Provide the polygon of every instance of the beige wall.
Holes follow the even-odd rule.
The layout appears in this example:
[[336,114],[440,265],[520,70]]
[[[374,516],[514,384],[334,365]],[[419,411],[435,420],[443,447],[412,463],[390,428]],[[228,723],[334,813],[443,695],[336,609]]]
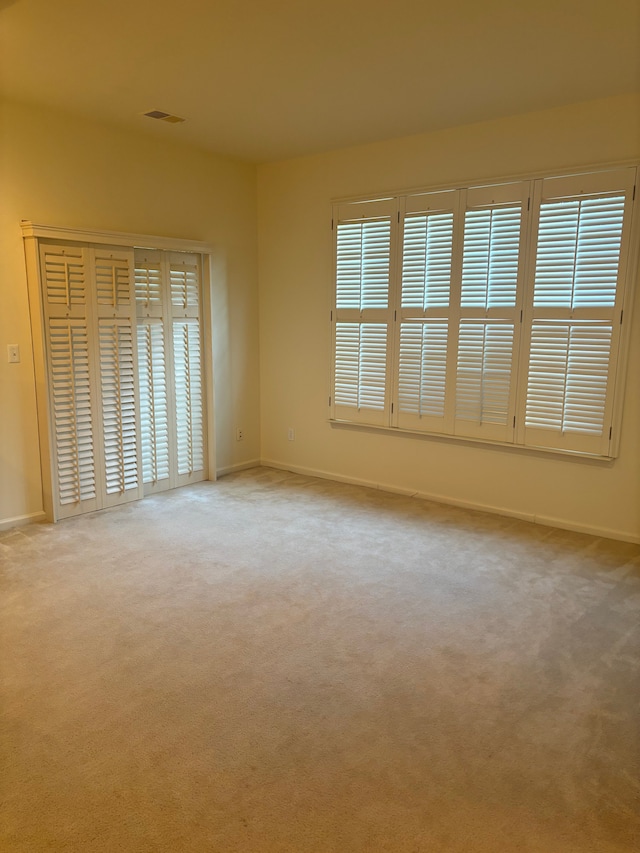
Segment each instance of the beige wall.
[[[0,107],[0,525],[41,511],[42,503],[29,312],[20,223],[21,218],[45,224],[189,238],[215,244],[220,278],[214,292],[217,466],[224,468],[259,457],[258,309],[256,251],[255,168],[177,144],[84,121],[54,112],[6,103]],[[7,364],[6,344],[19,343],[23,360],[17,365]],[[245,441],[235,442],[235,426],[244,427]]]
[[[583,461],[525,451],[335,427],[328,425],[330,341],[328,316],[331,282],[330,202],[332,198],[557,170],[640,158],[640,99],[629,96],[605,100],[261,166],[258,171],[262,460],[302,471],[319,472],[502,511],[565,526],[640,540],[640,307],[636,305],[620,456],[614,463]],[[287,441],[287,428],[296,428],[296,441]]]

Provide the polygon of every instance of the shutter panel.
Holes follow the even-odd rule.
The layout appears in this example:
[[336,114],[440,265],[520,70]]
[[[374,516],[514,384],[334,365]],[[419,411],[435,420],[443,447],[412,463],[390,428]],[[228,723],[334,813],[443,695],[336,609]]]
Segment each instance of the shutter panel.
[[94,434],[92,412],[92,399],[89,360],[89,345],[86,322],[82,319],[61,319],[51,318],[48,326],[50,370],[50,390],[53,418],[55,479],[57,483],[57,500],[60,518],[97,509],[96,475],[94,452]]
[[203,471],[204,465],[203,413],[200,332],[198,320],[173,321],[173,346],[176,413],[177,455],[177,470],[182,482],[187,482],[192,475]]
[[608,444],[608,430],[604,427],[607,410],[607,391],[610,378],[614,329],[610,324],[591,321],[572,323],[537,321],[532,325],[526,404],[526,435],[528,444],[544,447],[556,447],[565,449],[606,455]]
[[169,420],[166,383],[167,367],[166,363],[163,324],[161,320],[139,321],[137,332],[141,431],[141,449],[143,480],[144,484],[155,484],[170,477],[169,453]]
[[336,308],[347,309],[387,308],[389,295],[390,251],[390,218],[380,220],[357,222],[339,223],[337,230],[337,267]]
[[[381,422],[386,408],[387,334],[387,325],[380,323],[336,323],[335,389],[335,404],[338,418],[343,408],[353,409],[357,411],[366,410],[368,418],[372,421],[377,417]],[[354,417],[351,412],[345,417]]]
[[101,421],[104,488],[103,505],[110,506],[142,497],[139,455],[135,337],[135,321],[134,266],[132,253],[118,248],[99,247],[91,250],[97,324],[98,367],[101,399],[100,416]]
[[543,203],[540,208],[534,295],[534,307],[588,308],[593,307],[613,307],[615,303],[622,234],[624,207],[624,195],[602,198],[573,199]]
[[510,307],[515,306],[520,252],[521,211],[519,207],[466,210],[465,219],[463,259],[461,305],[465,308],[477,308]]
[[456,434],[507,440],[513,431],[510,422],[514,344],[514,324],[506,322],[464,322],[460,324],[457,365],[456,408]]
[[163,313],[161,252],[142,251],[138,250],[135,256],[135,282],[134,286],[135,292],[136,308],[138,316],[147,316],[162,317]]
[[406,215],[404,221],[402,271],[402,289],[401,302],[402,308],[418,308],[423,309],[448,307],[450,299],[452,248],[453,240],[453,212],[441,213]]
[[41,256],[41,263],[46,302],[50,308],[54,306],[71,309],[80,307],[84,313],[86,298],[85,262],[83,251],[80,247],[49,247],[42,247]]
[[96,250],[94,261],[96,300],[99,307],[107,306],[111,308],[129,308],[131,301],[130,287],[131,283],[131,276],[128,256],[120,253],[115,256],[103,255]]
[[170,260],[170,291],[172,308],[182,311],[195,311],[197,316],[200,298],[199,274],[196,259],[192,256],[180,257],[179,253],[172,253]]
[[192,253],[136,250],[136,309],[138,317],[137,355],[140,392],[142,475],[147,492],[160,491],[205,479],[205,420],[202,363],[202,337],[200,319],[200,257]]
[[526,360],[523,442],[527,445],[607,456],[611,454],[610,435],[630,218],[630,210],[635,170],[624,170],[538,181],[536,198],[537,228],[532,277],[532,306],[529,317],[528,350]]
[[106,495],[105,507],[131,498],[132,489],[136,498],[139,484],[139,475],[137,455],[137,428],[135,386],[135,369],[132,326],[129,320],[103,320],[99,321],[100,372],[102,404],[102,420]]
[[400,333],[399,375],[398,401],[399,409],[398,426],[409,429],[441,429],[445,412],[445,395],[447,364],[448,322],[412,322],[401,324]]
[[350,203],[337,206],[334,211],[336,272],[335,309],[333,319],[332,418],[380,425],[389,424],[390,400],[388,389],[388,367],[391,344],[390,324],[393,316],[390,307],[390,285],[397,204],[394,200],[383,199],[364,203]]

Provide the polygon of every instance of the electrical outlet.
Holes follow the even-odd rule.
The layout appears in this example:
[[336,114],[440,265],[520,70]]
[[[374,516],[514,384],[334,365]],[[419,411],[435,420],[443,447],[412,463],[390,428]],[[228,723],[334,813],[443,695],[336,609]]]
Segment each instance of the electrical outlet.
[[295,439],[295,429],[290,427],[289,429],[288,427],[288,440],[290,441],[294,441]]
[[10,344],[7,346],[8,358],[8,363],[20,363],[20,350],[18,344]]
[[236,441],[240,441],[244,440],[244,430],[241,428],[237,428],[236,433]]

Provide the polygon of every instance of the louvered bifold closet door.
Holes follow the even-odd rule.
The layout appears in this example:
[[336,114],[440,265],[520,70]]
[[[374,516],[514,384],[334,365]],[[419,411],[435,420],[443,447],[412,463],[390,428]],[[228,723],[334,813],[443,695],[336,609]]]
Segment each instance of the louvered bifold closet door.
[[372,202],[339,204],[334,208],[334,235],[336,243],[336,302],[332,310],[333,359],[331,405],[331,414],[334,419],[352,421],[375,425],[389,425],[391,400],[389,392],[390,382],[389,369],[391,348],[393,343],[390,283],[394,253],[393,248],[397,227],[397,203],[391,199]]
[[85,248],[43,244],[40,248],[40,261],[48,356],[51,444],[53,451],[53,488],[56,517],[62,518],[97,509],[100,488],[95,456],[96,437],[98,430],[95,415],[95,388],[92,378],[92,359],[89,335],[91,305],[90,294],[89,251]]
[[545,179],[537,182],[534,206],[537,223],[532,269],[533,306],[526,316],[527,338],[523,379],[526,384],[523,442],[527,445],[609,456],[612,426],[614,381],[618,355],[627,252],[629,237],[635,169],[622,169],[609,172],[559,179]]
[[513,442],[516,405],[516,384],[524,284],[525,244],[530,186],[527,181],[486,187],[472,188],[463,193],[464,223],[455,373],[455,412],[454,433],[461,436],[507,442]]
[[168,273],[171,319],[171,340],[173,359],[173,390],[175,402],[175,425],[177,486],[206,479],[205,429],[205,418],[203,384],[203,356],[201,310],[201,266],[199,256],[186,253],[167,253],[166,261]]
[[401,283],[400,306],[395,360],[398,365],[397,405],[393,422],[398,427],[412,430],[442,432],[450,431],[452,408],[446,404],[453,378],[450,368],[452,347],[455,353],[455,326],[452,321],[458,314],[452,308],[452,270],[455,224],[458,219],[458,192],[446,191],[408,196],[405,200],[402,218]]
[[104,476],[103,506],[112,506],[142,497],[141,461],[139,447],[139,425],[137,395],[137,360],[135,342],[135,305],[133,283],[133,252],[103,247],[90,250],[93,266],[97,322],[97,342],[101,404],[99,413],[102,439],[102,460]]

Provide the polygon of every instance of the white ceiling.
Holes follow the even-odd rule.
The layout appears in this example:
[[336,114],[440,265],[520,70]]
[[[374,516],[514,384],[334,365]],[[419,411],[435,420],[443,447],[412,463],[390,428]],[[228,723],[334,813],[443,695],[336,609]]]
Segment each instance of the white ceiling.
[[[1,92],[10,99],[43,104],[188,142],[213,151],[256,162],[278,159],[640,90],[640,0],[427,0],[85,0],[0,0]],[[185,124],[169,125],[140,115],[154,108],[186,117]]]

